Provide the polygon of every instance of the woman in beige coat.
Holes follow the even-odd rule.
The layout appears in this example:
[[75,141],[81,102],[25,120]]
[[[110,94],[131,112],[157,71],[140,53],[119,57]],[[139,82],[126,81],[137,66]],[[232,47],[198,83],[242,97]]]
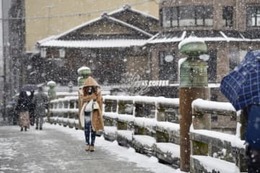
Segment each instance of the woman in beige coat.
[[88,77],[84,83],[84,85],[82,90],[83,92],[81,96],[80,94],[80,103],[83,104],[79,106],[81,107],[80,113],[80,117],[84,117],[84,125],[82,124],[84,128],[86,144],[86,151],[90,151],[92,152],[95,150],[94,147],[96,135],[96,132],[100,131],[104,129],[102,109],[103,102],[100,87],[96,81],[96,80],[91,77]]

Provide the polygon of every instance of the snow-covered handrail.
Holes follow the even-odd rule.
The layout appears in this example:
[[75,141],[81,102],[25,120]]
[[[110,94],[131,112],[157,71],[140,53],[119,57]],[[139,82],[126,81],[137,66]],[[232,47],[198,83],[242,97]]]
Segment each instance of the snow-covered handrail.
[[[203,160],[204,158],[209,159],[215,159],[215,162],[220,161],[223,163],[226,161],[226,165],[230,165],[235,168],[240,169],[241,172],[246,169],[243,167],[245,159],[245,147],[244,142],[241,138],[241,123],[238,121],[241,117],[241,112],[239,111],[237,112],[231,104],[227,102],[220,102],[204,100],[200,99],[197,99],[192,102],[192,108],[193,120],[192,125],[190,129],[190,139],[192,142],[191,149],[192,153],[191,159],[193,163],[198,162],[206,167],[207,167]],[[216,168],[211,167],[208,171],[210,172],[214,169],[221,171]],[[230,166],[226,169],[229,170]]]
[[[152,97],[144,96],[113,96],[107,95],[103,97],[104,122],[105,126],[104,137],[112,141],[117,139],[119,144],[123,145],[124,143],[138,149],[144,147],[146,151],[150,154],[154,152],[159,159],[172,164],[173,160],[178,164],[180,155],[170,149],[169,146],[178,150],[180,136],[178,120],[170,119],[173,117],[179,117],[179,98]],[[234,157],[238,164],[242,164],[240,159],[244,151],[243,142],[240,138],[240,125],[237,120],[240,116],[240,112],[236,112],[230,103],[224,102],[216,102],[198,99],[192,102],[193,113],[193,123],[190,130],[190,138],[192,141],[192,147],[191,151],[196,152],[206,146],[212,149],[205,150],[199,155],[208,155],[204,157],[215,156],[221,152],[214,153],[213,149],[219,148],[220,151],[228,153]],[[54,123],[78,129],[81,129],[78,118],[78,97],[69,96],[51,101],[48,119],[49,123]],[[202,156],[198,157],[196,153],[192,153],[191,159],[196,159],[190,163],[192,164],[197,160],[202,161]],[[168,145],[163,147],[169,148],[165,151],[161,149],[162,145]],[[144,138],[149,141],[142,144]],[[171,156],[167,154],[172,153]],[[230,164],[232,162],[226,162]],[[234,165],[239,167],[242,170],[238,165]]]

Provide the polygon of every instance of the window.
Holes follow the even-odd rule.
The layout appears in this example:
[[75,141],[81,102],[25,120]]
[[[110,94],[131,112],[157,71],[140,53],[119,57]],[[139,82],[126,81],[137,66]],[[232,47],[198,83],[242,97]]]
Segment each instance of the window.
[[203,18],[204,20],[204,8],[202,6],[198,6],[195,11],[195,17],[196,25],[204,25],[205,20],[204,22]]
[[171,8],[169,7],[165,7],[167,8],[163,8],[161,15],[162,15],[161,18],[163,22],[162,21],[162,26],[167,28],[168,27],[172,27],[176,26],[175,27],[179,25],[178,22],[179,15],[179,11],[178,9],[180,8],[176,7]]
[[172,8],[172,26],[176,26],[174,27],[179,26],[179,7],[175,7],[177,8]]
[[193,26],[212,26],[213,24],[213,7],[209,6],[181,6],[177,7],[167,7],[163,8],[161,15],[163,15],[161,17],[163,20],[162,25],[167,28],[168,27],[174,27]]
[[195,14],[194,7],[192,6],[182,6],[184,7],[180,7],[180,26],[195,26]]
[[222,19],[223,17],[223,22],[224,26],[228,27],[232,27],[233,25],[233,7],[231,6],[225,6],[227,7],[223,7],[223,15]]
[[171,52],[161,51],[159,53],[159,79],[162,80],[168,80],[177,81],[178,79],[178,69],[175,57],[175,53]]
[[172,23],[171,25],[172,21],[172,17],[171,8],[165,8],[164,7],[162,16],[163,22],[163,27],[172,27]]
[[213,7],[209,6],[196,6],[194,7],[195,13],[195,22],[196,26],[212,26],[213,24]]
[[260,25],[260,6],[250,6],[248,7],[247,8],[247,26],[255,27],[259,27]]

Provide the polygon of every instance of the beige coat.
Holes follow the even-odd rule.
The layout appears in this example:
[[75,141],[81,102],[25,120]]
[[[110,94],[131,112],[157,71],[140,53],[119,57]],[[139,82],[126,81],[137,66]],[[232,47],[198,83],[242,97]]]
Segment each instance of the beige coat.
[[[84,129],[84,111],[85,107],[87,104],[91,99],[96,100],[99,106],[99,109],[92,110],[91,117],[91,121],[93,130],[97,131],[102,130],[104,129],[103,116],[103,108],[102,110],[103,103],[103,99],[101,93],[101,91],[98,84],[92,77],[88,77],[86,80],[82,89],[79,93],[79,97],[80,102],[79,109],[80,114],[79,115],[82,129],[83,127]],[[92,86],[96,87],[96,92],[91,94],[92,95],[88,95],[84,92],[88,89],[86,88],[89,87]]]

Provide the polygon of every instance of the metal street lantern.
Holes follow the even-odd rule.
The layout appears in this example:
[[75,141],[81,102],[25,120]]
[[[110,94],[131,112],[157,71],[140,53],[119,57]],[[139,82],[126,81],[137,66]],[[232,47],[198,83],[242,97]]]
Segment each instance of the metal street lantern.
[[49,81],[47,84],[47,86],[49,87],[48,94],[49,97],[51,101],[52,100],[56,98],[56,93],[55,89],[56,85],[56,82],[52,81]]
[[84,83],[84,82],[91,73],[91,69],[89,67],[83,66],[84,67],[80,67],[77,71],[80,76],[78,79],[78,86],[82,86]]
[[71,93],[73,90],[73,82],[71,80],[68,84],[69,92]]
[[180,52],[188,56],[185,61],[182,62],[180,66],[180,87],[179,91],[180,103],[180,115],[181,113],[180,122],[180,158],[181,162],[180,163],[180,167],[181,171],[190,172],[190,146],[189,131],[192,120],[192,108],[191,106],[193,101],[198,98],[206,99],[209,98],[208,83],[207,67],[207,63],[199,57],[201,54],[205,54],[207,51],[207,47],[204,40],[200,39],[192,34],[191,36],[179,43],[179,48]]

